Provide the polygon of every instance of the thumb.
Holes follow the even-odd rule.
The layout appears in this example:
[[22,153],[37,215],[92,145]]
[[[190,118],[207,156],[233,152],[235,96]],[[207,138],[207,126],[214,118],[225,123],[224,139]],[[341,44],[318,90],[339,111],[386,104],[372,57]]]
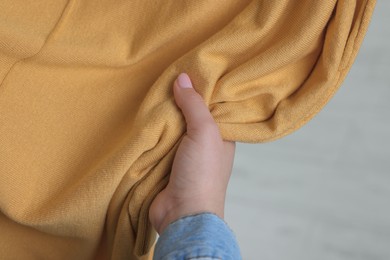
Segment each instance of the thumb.
[[187,133],[191,135],[196,132],[200,132],[207,127],[218,128],[208,108],[204,102],[203,98],[196,92],[189,77],[186,73],[181,73],[175,81],[174,84],[174,94],[175,100],[180,109],[181,109],[186,121],[187,125]]

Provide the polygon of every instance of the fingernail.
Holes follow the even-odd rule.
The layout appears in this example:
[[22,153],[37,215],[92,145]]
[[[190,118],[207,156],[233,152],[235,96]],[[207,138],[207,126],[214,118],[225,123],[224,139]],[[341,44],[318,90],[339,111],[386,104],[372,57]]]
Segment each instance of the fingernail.
[[178,83],[181,88],[192,88],[192,84],[190,79],[188,75],[185,73],[181,73],[178,77]]

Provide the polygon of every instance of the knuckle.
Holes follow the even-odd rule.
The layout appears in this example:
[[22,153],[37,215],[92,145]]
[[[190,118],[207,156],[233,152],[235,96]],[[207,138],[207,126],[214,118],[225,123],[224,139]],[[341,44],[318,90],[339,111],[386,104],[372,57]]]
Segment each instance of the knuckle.
[[191,91],[193,92],[189,92],[187,95],[186,99],[187,101],[191,101],[198,102],[202,100],[202,98],[197,92]]

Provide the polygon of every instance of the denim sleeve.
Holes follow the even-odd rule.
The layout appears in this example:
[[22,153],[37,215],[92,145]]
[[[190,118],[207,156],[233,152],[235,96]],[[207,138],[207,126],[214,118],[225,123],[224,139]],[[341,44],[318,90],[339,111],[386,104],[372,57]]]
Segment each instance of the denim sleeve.
[[202,213],[195,215],[187,216],[179,219],[169,225],[164,231],[159,238],[156,245],[153,260],[197,259],[208,260],[218,259],[229,260],[237,260],[242,259],[237,241],[233,233],[224,220],[212,213]]

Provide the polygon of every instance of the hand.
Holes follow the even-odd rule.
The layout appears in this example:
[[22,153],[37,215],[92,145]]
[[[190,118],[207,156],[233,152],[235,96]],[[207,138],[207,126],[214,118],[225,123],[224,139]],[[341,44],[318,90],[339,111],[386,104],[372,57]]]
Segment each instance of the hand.
[[[222,140],[218,127],[203,100],[201,96],[195,91],[187,74],[182,73],[174,83],[173,89],[175,100],[179,108],[181,109],[187,124],[187,131],[180,144],[176,153],[173,164],[169,182],[165,189],[160,192],[152,202],[149,212],[149,219],[154,227],[160,235],[168,225],[178,219],[184,216],[204,212],[211,212],[224,219],[224,208],[226,192],[234,160],[235,142],[227,141]],[[185,88],[179,86],[180,82]]]

